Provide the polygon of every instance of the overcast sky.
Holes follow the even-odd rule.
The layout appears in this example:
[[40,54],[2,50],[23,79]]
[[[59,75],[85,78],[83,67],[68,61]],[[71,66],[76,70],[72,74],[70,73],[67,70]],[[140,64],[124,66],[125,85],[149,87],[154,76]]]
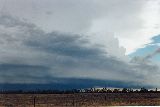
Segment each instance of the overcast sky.
[[57,78],[65,79],[66,78],[86,79],[105,80],[114,81],[131,82],[134,84],[141,84],[155,87],[159,87],[160,77],[159,63],[160,59],[158,55],[159,53],[159,46],[160,38],[159,34],[160,28],[160,0],[37,0],[0,0],[0,51],[1,49],[0,58],[0,83],[56,83],[58,82]]

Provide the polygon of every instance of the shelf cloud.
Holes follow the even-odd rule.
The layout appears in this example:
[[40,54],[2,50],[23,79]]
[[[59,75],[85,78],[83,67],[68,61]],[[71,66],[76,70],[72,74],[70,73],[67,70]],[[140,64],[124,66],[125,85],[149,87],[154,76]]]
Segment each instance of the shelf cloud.
[[[70,84],[71,80],[77,79],[81,84],[86,84],[85,79],[100,81],[120,81],[126,83],[140,84],[150,86],[159,86],[159,74],[158,76],[159,69],[158,65],[146,60],[145,64],[138,58],[133,58],[131,62],[130,59],[126,58],[128,60],[123,60],[120,58],[113,55],[105,50],[103,45],[99,45],[91,43],[90,40],[83,35],[72,33],[63,32],[57,31],[47,32],[41,29],[34,24],[17,18],[10,15],[0,15],[0,51],[1,49],[0,58],[0,83],[21,84],[52,84],[63,83]],[[117,44],[117,40],[115,37],[112,42]],[[97,83],[96,83],[91,85],[96,87]],[[110,45],[110,42],[106,43],[106,44]],[[69,81],[65,81],[66,79],[70,79]]]

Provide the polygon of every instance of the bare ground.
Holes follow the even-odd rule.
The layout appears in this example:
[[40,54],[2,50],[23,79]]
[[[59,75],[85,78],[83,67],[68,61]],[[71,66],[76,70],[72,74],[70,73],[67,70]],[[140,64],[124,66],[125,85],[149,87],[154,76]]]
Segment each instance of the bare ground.
[[94,107],[101,106],[124,106],[128,105],[137,106],[144,106],[142,105],[149,106],[160,105],[160,93],[77,93],[75,94],[0,94],[0,107],[42,107],[60,107],[64,106],[73,107],[77,107],[96,106]]

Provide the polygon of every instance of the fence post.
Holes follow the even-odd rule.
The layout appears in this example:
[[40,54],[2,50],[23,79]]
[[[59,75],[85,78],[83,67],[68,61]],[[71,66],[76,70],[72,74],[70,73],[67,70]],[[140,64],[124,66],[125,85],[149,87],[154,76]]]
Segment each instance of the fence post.
[[36,96],[34,96],[34,107],[35,107],[36,103]]

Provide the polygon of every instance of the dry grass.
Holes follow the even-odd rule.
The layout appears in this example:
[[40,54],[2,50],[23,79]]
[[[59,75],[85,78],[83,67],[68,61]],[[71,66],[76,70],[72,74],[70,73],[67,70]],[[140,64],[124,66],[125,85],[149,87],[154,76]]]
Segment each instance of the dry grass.
[[89,106],[117,106],[121,105],[122,106],[131,105],[144,106],[142,105],[149,106],[160,105],[160,93],[78,93],[74,94],[0,94],[0,107],[34,107],[34,96],[35,98],[35,107],[59,107],[66,106],[70,107],[75,106],[79,107],[80,106],[84,107]]

